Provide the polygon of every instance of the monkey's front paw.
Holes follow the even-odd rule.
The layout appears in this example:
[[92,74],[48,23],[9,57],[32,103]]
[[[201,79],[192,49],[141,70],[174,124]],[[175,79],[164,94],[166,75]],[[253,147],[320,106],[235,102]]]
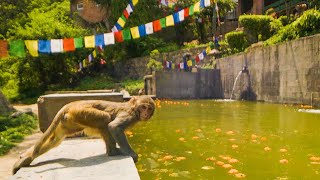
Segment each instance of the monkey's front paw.
[[130,156],[134,159],[132,160],[136,163],[138,160],[138,155],[135,153],[131,153]]
[[17,161],[14,165],[12,173],[14,174],[22,167],[29,166],[31,164],[32,160],[32,158],[27,156],[28,157],[23,157]]
[[120,150],[119,148],[115,148],[107,152],[108,156],[114,156],[119,155],[123,155],[123,154]]

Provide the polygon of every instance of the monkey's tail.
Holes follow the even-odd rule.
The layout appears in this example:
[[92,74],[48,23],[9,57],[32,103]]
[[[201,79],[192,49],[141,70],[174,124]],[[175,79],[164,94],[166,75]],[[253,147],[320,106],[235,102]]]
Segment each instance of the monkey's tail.
[[54,118],[51,124],[48,128],[44,133],[40,140],[37,143],[34,147],[34,150],[32,156],[33,159],[40,155],[39,152],[44,143],[46,143],[46,142],[54,132],[57,128],[59,124],[64,117],[65,113],[65,107],[64,107],[60,109]]

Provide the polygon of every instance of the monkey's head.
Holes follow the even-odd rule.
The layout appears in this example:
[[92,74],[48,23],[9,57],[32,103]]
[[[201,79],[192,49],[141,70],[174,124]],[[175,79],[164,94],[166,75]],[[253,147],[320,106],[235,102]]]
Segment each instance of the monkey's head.
[[139,114],[139,119],[142,120],[149,120],[152,116],[155,110],[155,104],[152,98],[144,95],[144,96],[133,97],[130,101],[134,106],[135,112]]

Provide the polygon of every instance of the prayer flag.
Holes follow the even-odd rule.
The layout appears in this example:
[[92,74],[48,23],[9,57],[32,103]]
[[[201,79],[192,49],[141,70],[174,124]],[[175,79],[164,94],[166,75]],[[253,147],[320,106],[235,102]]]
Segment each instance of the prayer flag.
[[172,63],[172,69],[175,69],[175,65],[176,64]]
[[173,15],[170,15],[166,17],[166,25],[167,27],[172,26],[174,26],[174,20]]
[[183,66],[184,64],[184,69],[188,69],[187,61],[184,61]]
[[115,44],[115,40],[114,33],[112,32],[110,33],[105,33],[104,36],[104,44],[107,45]]
[[118,31],[114,31],[116,32],[121,30],[123,28],[116,22],[115,26],[117,30]]
[[59,53],[63,52],[63,43],[62,39],[52,39],[51,42],[51,52],[54,53]]
[[200,0],[200,6],[201,8],[205,8],[205,4],[204,0]]
[[92,62],[93,60],[93,55],[91,53],[88,57],[89,62]]
[[119,32],[114,32],[116,42],[123,42],[124,40],[123,41],[122,31],[117,31]]
[[140,36],[138,27],[136,26],[137,27],[130,28],[131,34],[133,39],[138,39]]
[[81,71],[83,69],[82,62],[80,62],[79,65],[79,70]]
[[139,33],[141,37],[146,36],[146,30],[145,25],[141,25],[137,28],[139,29]]
[[153,28],[154,32],[160,31],[162,28],[161,27],[160,20],[157,20],[153,21]]
[[160,0],[160,3],[163,5],[168,6],[168,1],[166,0]]
[[211,49],[209,45],[206,49],[206,52],[207,54],[210,53]]
[[15,41],[10,41],[10,46],[9,51],[11,56],[24,57],[26,56],[25,52],[24,41],[22,40],[13,40]]
[[204,6],[207,7],[211,5],[211,4],[210,0],[203,0],[204,2]]
[[67,38],[63,39],[63,48],[65,52],[74,51],[75,51],[75,43],[73,38]]
[[105,45],[104,42],[104,34],[97,34],[99,35],[95,35],[95,46],[104,46]]
[[189,8],[185,8],[184,11],[184,18],[188,17],[189,15]]
[[8,42],[5,40],[0,40],[0,58],[3,58],[8,56]]
[[135,6],[138,2],[138,0],[132,0],[132,4]]
[[123,19],[126,23],[127,21],[127,20],[123,14],[120,18],[122,18],[122,21]]
[[130,16],[131,14],[133,11],[133,10],[130,4],[128,4],[126,8],[126,12],[127,11]]
[[173,14],[174,24],[178,24],[180,22],[179,15],[178,13],[175,13]]
[[112,32],[118,32],[118,30],[116,26],[115,25],[112,29]]
[[184,63],[180,63],[180,69],[184,69]]
[[153,24],[154,23],[150,22],[146,24],[145,23],[146,33],[147,35],[152,34],[153,34]]
[[122,28],[123,28],[126,22],[120,17],[117,22]]
[[161,18],[160,20],[160,24],[162,29],[166,27],[166,18]]
[[130,40],[131,38],[131,36],[130,29],[124,29],[122,32],[123,39],[126,40]]
[[50,53],[51,51],[51,45],[50,40],[39,40],[38,43],[38,51],[41,53]]
[[85,48],[94,48],[95,46],[95,36],[91,35],[93,36],[85,36],[84,38],[85,44]]
[[87,63],[85,58],[82,62],[83,66],[83,67],[87,67]]
[[95,59],[97,57],[97,53],[95,49],[92,54]]
[[169,70],[170,66],[170,62],[168,61],[166,61],[166,66]]
[[74,44],[76,49],[79,48],[83,48],[84,46],[83,38],[74,38]]
[[189,59],[187,62],[187,66],[190,67],[192,67],[192,60]]
[[189,9],[189,16],[192,16],[194,13],[194,5],[191,5]]
[[36,40],[27,40],[26,39],[25,44],[28,50],[31,55],[31,56],[36,57],[38,57],[39,56],[38,51],[38,41]]
[[179,16],[179,18],[180,22],[184,21],[184,12],[185,14],[184,9],[183,9],[178,12]]
[[200,61],[199,56],[196,57],[196,62],[199,63]]
[[123,11],[124,18],[125,17],[127,20],[129,18],[129,14],[126,9]]
[[202,53],[201,52],[198,56],[200,60],[203,60],[204,58],[204,54]]
[[204,50],[202,53],[205,58],[207,55],[206,51]]
[[200,2],[198,2],[194,4],[194,12],[200,12]]

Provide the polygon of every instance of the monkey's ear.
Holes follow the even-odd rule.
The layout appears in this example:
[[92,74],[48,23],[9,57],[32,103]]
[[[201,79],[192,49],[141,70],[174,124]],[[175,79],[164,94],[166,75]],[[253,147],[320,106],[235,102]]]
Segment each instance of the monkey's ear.
[[130,99],[129,103],[134,106],[136,105],[138,98],[135,96],[134,96]]

